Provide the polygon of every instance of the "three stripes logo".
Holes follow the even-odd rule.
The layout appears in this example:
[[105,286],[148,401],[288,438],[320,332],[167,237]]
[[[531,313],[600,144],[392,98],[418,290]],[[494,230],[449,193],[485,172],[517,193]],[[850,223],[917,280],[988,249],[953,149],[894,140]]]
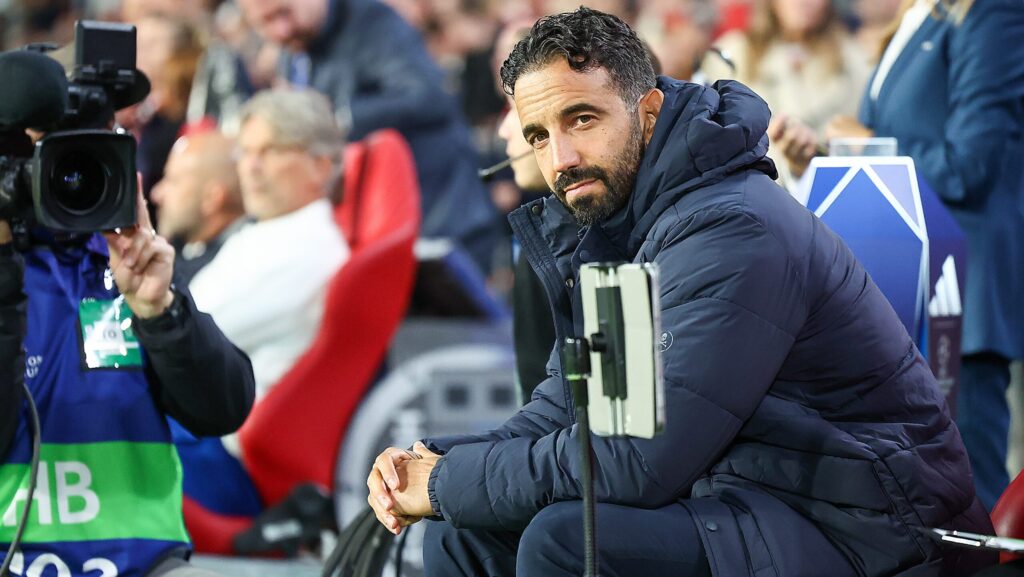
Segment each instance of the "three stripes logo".
[[962,314],[962,305],[960,289],[957,277],[954,257],[950,254],[944,261],[941,274],[934,288],[934,293],[928,307],[929,316],[936,317],[958,316]]

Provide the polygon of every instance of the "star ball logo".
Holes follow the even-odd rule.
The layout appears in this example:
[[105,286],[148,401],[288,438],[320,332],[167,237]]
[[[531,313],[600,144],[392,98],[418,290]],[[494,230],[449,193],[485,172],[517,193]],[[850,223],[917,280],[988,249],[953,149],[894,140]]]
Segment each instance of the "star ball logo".
[[665,352],[673,345],[674,339],[672,332],[668,331],[664,331],[660,336],[659,345],[661,352]]

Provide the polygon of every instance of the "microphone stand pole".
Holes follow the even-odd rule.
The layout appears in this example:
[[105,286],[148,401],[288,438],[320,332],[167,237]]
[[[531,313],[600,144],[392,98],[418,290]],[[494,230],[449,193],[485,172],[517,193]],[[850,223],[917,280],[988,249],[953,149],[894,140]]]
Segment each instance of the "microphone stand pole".
[[566,338],[563,345],[563,367],[566,378],[571,384],[578,430],[577,435],[579,442],[582,467],[584,537],[584,577],[598,577],[595,516],[595,504],[593,470],[593,454],[589,421],[587,380],[590,376],[590,349],[587,339]]

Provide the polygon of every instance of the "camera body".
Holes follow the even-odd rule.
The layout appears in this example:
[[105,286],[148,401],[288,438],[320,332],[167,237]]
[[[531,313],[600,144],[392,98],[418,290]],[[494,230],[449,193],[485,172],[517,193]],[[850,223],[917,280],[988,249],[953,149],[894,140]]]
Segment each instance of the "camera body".
[[[134,25],[81,21],[76,24],[73,68],[60,101],[67,104],[57,118],[47,118],[47,125],[40,125],[39,115],[30,112],[34,104],[29,95],[3,105],[8,116],[17,120],[0,128],[0,217],[34,223],[59,232],[84,233],[130,226],[136,222],[136,142],[132,135],[111,129],[115,111],[140,101],[149,90],[149,82],[135,67],[136,42]],[[4,66],[0,72],[0,86],[24,85],[26,78],[13,73],[3,74],[15,68]],[[25,131],[28,127],[46,134],[33,144]],[[47,47],[30,47],[29,50],[48,52]]]

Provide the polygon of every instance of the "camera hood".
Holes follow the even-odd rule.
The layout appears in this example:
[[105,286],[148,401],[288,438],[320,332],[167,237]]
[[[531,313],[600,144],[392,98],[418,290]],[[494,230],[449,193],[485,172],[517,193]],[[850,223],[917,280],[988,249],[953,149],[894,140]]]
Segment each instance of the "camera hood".
[[19,50],[0,53],[0,77],[4,82],[3,96],[0,100],[0,129],[48,128],[57,124],[62,118],[68,105],[68,82],[63,69],[59,63],[46,55],[28,50]]

